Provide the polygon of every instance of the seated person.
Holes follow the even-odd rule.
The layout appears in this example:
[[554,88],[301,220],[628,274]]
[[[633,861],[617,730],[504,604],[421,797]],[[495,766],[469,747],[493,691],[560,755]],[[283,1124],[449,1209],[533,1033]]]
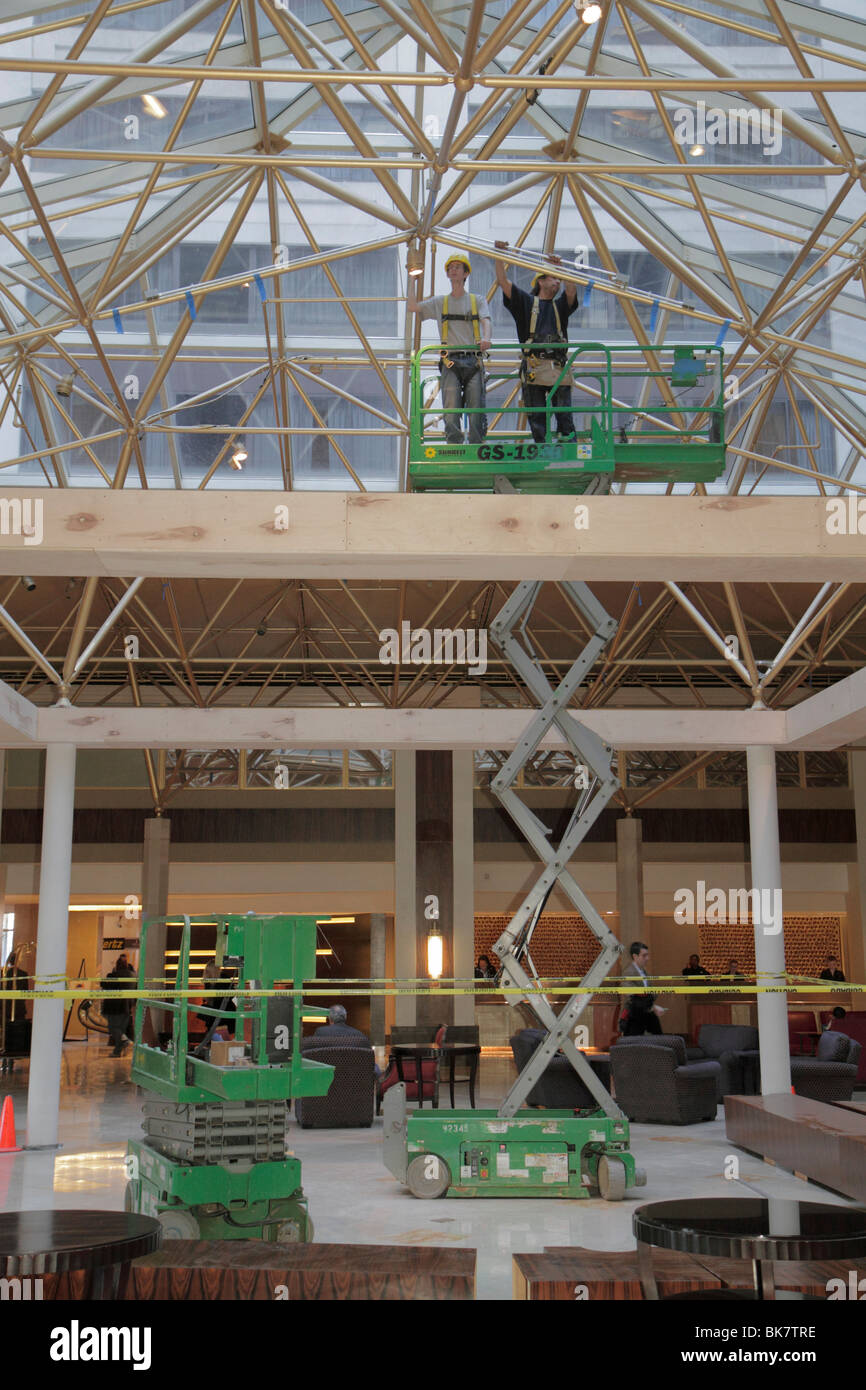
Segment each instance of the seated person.
[[347,1024],[347,1011],[341,1004],[335,1004],[329,1008],[328,1013],[329,1023],[316,1028],[311,1037],[325,1041],[331,1041],[335,1043],[349,1038],[362,1039],[372,1047],[369,1038],[364,1033]]
[[474,972],[474,979],[491,980],[495,980],[497,976],[497,972],[491,964],[490,958],[486,955],[481,955],[478,959]]
[[735,958],[731,958],[723,974],[731,976],[736,980],[744,980],[745,976],[739,971],[738,963]]
[[820,974],[820,978],[824,980],[839,982],[845,982],[845,975],[839,968],[839,963],[838,958],[834,955],[828,955],[826,959],[824,968]]
[[687,966],[683,968],[682,973],[683,977],[694,976],[708,976],[709,972],[700,965],[700,959],[698,954],[694,953],[689,958],[689,962]]
[[[342,1041],[347,1042],[361,1040],[372,1049],[372,1044],[365,1033],[347,1024],[347,1011],[341,1004],[334,1004],[328,1010],[329,1023],[318,1027],[310,1034],[311,1039],[338,1044]],[[381,1074],[380,1069],[377,1064],[374,1071],[378,1078]]]

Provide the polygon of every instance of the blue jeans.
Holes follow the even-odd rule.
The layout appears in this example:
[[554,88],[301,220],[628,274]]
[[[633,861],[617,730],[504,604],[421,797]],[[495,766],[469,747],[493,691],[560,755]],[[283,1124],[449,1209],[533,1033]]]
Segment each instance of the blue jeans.
[[[449,368],[442,364],[440,376],[442,403],[445,411],[474,410],[481,410],[486,406],[484,374],[478,353],[460,353],[450,352],[448,356],[453,365]],[[454,445],[463,443],[462,414],[445,414],[444,424],[446,443]],[[487,420],[484,414],[469,415],[468,442],[473,444],[483,442],[487,433]]]

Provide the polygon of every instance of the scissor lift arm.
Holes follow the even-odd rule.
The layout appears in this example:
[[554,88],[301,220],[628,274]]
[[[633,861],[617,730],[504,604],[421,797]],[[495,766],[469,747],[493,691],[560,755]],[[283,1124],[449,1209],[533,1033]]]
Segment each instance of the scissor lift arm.
[[[593,633],[557,688],[553,690],[529,642],[525,627],[541,586],[541,581],[520,582],[490,627],[491,638],[541,706],[490,787],[543,862],[544,869],[493,948],[502,965],[502,979],[521,991],[548,1034],[514,1083],[498,1111],[503,1118],[514,1116],[557,1052],[562,1051],[606,1115],[620,1117],[621,1111],[573,1041],[573,1029],[593,996],[584,992],[604,980],[623,949],[568,869],[568,863],[618,787],[618,779],[611,774],[611,749],[567,711],[568,702],[612,637],[617,625],[584,583],[567,582],[563,585]],[[599,942],[600,953],[581,981],[581,990],[570,998],[558,1016],[522,962],[552,887],[558,882]],[[548,730],[555,723],[575,756],[576,764],[586,766],[588,787],[582,792],[557,848],[549,843],[549,830],[513,790],[519,771],[535,752]]]

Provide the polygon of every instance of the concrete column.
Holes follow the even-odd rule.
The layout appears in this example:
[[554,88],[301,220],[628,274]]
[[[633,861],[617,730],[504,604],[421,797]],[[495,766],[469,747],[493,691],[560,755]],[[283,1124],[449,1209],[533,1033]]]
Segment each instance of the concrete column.
[[[453,799],[453,938],[454,976],[471,984],[474,977],[475,943],[474,932],[474,755],[471,749],[452,753],[453,767],[452,795]],[[473,1025],[475,1021],[475,1002],[472,994],[454,996],[453,1021],[456,1025]]]
[[[167,915],[168,888],[170,861],[170,820],[164,817],[150,817],[145,820],[142,858],[141,919],[150,921]],[[163,977],[167,933],[165,924],[148,931],[146,947],[144,978],[152,981]],[[155,1028],[169,1028],[168,1015],[161,1011],[146,1014],[143,1041],[150,1043],[157,1042]]]
[[[443,938],[443,978],[455,975],[453,940],[454,908],[454,887],[453,754],[446,750],[418,750],[416,754],[416,798],[415,821],[416,849],[416,964],[415,975],[423,980],[427,975],[427,939],[432,920],[425,919],[425,904],[432,895],[438,900],[438,925]],[[419,996],[416,1001],[416,1022],[422,1026],[454,1022],[454,995]]]
[[[775,756],[773,748],[749,747],[747,753],[750,846],[756,969],[761,984],[784,984],[785,960]],[[763,1095],[790,1093],[791,1079],[787,1019],[787,993],[758,993],[757,1006]]]
[[[405,750],[394,753],[395,815],[395,945],[394,966],[396,979],[414,978],[416,974],[416,858],[415,825],[416,787],[415,751]],[[411,1026],[416,1022],[415,996],[397,995],[395,1003],[394,1021],[397,1026]]]
[[646,940],[646,925],[644,905],[642,838],[642,821],[637,817],[620,817],[616,823],[616,890],[619,919],[619,936],[624,945],[623,965],[628,963],[628,947],[633,940]]
[[[63,986],[67,967],[68,908],[70,894],[76,751],[74,745],[48,745],[46,753],[36,966],[37,983],[45,979],[47,991]],[[57,1147],[64,1001],[60,999],[38,1000],[34,1000],[32,1044],[29,1076],[27,1148]]]
[[[850,780],[854,800],[857,847],[857,860],[849,879],[849,896],[856,899],[856,911],[849,912],[847,923],[847,937],[843,969],[849,982],[866,982],[866,754],[849,753]],[[859,1008],[859,1003],[852,1003],[852,1007]]]
[[[381,913],[371,913],[370,918],[370,975],[374,981],[383,981],[386,977],[386,915]],[[372,995],[370,999],[370,1038],[374,1045],[385,1045],[385,996],[381,993]],[[381,990],[384,986],[379,982],[372,988]]]

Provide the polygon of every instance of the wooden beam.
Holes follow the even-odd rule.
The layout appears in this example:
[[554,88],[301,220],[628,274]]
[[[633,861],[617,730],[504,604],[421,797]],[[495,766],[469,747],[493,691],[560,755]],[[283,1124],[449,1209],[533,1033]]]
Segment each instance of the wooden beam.
[[[800,582],[807,573],[829,580],[863,579],[862,536],[827,534],[828,507],[839,500],[815,497],[607,496],[582,499],[565,496],[363,494],[321,492],[41,490],[38,495],[43,507],[42,539],[13,535],[2,537],[5,572],[11,575],[285,578],[519,580]],[[285,515],[278,508],[287,508],[288,529],[278,529]],[[574,527],[582,514],[587,525]]]

